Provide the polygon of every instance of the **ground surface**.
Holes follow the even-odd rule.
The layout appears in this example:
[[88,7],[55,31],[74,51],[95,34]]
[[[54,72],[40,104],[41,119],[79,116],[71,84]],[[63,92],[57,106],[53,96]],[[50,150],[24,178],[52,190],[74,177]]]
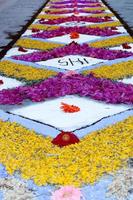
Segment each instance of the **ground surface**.
[[14,35],[19,31],[21,30],[22,26],[24,26],[27,22],[27,21],[31,19],[35,12],[37,12],[39,8],[43,5],[45,1],[43,0],[22,0],[24,1],[16,0],[0,0],[0,49],[4,46],[5,46],[13,39],[8,38],[9,34],[10,33]]
[[118,12],[120,16],[125,20],[123,21],[126,21],[133,31],[133,1],[131,0],[117,0],[119,1],[113,0],[106,0],[106,2],[108,2],[113,9]]

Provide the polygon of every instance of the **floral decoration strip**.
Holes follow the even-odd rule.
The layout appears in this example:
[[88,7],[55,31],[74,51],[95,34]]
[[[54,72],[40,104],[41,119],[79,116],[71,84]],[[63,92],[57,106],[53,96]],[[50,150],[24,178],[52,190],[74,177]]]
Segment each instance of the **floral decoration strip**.
[[[107,9],[106,7],[93,7],[95,8],[92,7],[90,8],[78,9],[79,12],[90,12],[90,13],[94,11],[94,12],[97,11],[103,11]],[[44,8],[43,11],[47,13],[48,12],[49,13],[50,12],[51,13],[56,12],[60,12],[60,9],[48,9]],[[68,9],[67,11],[69,12],[70,11],[71,13],[71,10]],[[67,10],[62,10],[65,11]]]
[[[98,27],[102,29],[102,28],[113,27],[121,26],[121,23],[118,21],[114,22],[110,22],[97,24],[87,25],[86,27],[94,28]],[[59,26],[49,26],[51,25],[47,26],[49,25],[37,24],[33,24],[29,26],[29,29],[33,29],[46,30],[55,30],[59,28]]]
[[0,91],[0,104],[12,104],[10,105],[18,104],[22,103],[24,100],[28,99],[34,102],[40,102],[50,98],[55,98],[67,95],[77,94],[81,96],[85,96],[91,98],[95,100],[103,101],[107,103],[119,104],[120,103],[129,104],[133,104],[133,85],[121,83],[122,82],[114,82],[110,80],[95,77],[91,74],[87,76],[84,76],[79,74],[64,78],[62,73],[59,73],[56,77],[50,78],[39,83],[35,84],[31,86],[26,86],[18,87],[14,89],[9,89]]
[[[53,9],[51,8],[56,9],[63,9],[72,8],[75,6],[73,4],[69,4],[67,5],[54,5],[50,6],[50,9]],[[77,8],[81,8],[90,7],[101,7],[101,4],[99,3],[95,3],[97,4],[77,4]]]
[[21,38],[16,42],[15,46],[23,47],[26,48],[31,49],[46,50],[50,50],[56,48],[63,47],[64,45],[65,44],[60,44],[52,42],[48,42],[36,40],[34,40],[31,38]]
[[127,35],[123,36],[119,36],[112,38],[107,38],[106,40],[106,38],[102,40],[93,42],[90,43],[91,48],[92,47],[100,48],[107,47],[111,47],[120,45],[126,43],[133,43],[133,38],[131,36]]
[[28,82],[31,81],[31,82],[34,81],[38,81],[40,80],[49,78],[49,77],[57,75],[57,72],[56,72],[52,70],[43,69],[35,68],[29,65],[29,66],[24,65],[11,62],[12,61],[10,61],[5,60],[0,62],[0,73],[6,75],[6,76],[15,78],[19,80]]
[[[32,81],[38,81],[44,79],[51,77],[49,76],[57,75],[57,73],[51,70],[41,69],[37,69],[31,66],[29,66],[19,64],[9,61],[5,60],[0,62],[0,73],[9,77],[17,78],[17,79],[22,81],[23,80],[27,82]],[[97,76],[103,78],[107,78],[115,80],[122,78],[129,77],[133,76],[133,62],[131,59],[130,61],[118,63],[112,65],[108,65],[100,66],[99,68],[88,70],[83,71],[83,75],[87,75],[92,72]],[[28,70],[27,69],[28,66]],[[128,71],[127,69],[128,67]]]
[[116,21],[112,22],[109,22],[97,24],[93,24],[85,27],[90,27],[94,28],[95,27],[103,28],[107,27],[105,28],[110,27],[115,27],[123,25],[119,22],[121,21]]
[[120,33],[116,31],[113,31],[109,28],[105,28],[101,29],[99,28],[79,27],[60,27],[56,30],[46,31],[40,32],[42,33],[32,34],[32,37],[37,38],[41,38],[45,39],[46,38],[50,38],[60,36],[67,34],[69,34],[73,32],[76,32],[80,34],[92,35],[99,36],[107,36],[116,35]]
[[112,50],[100,48],[94,48],[85,43],[82,44],[78,44],[74,42],[70,43],[70,44],[63,47],[56,48],[50,51],[35,52],[23,55],[15,56],[13,56],[13,59],[26,61],[33,62],[46,61],[44,60],[61,57],[68,55],[77,55],[88,56],[94,58],[109,60],[112,60],[120,58],[124,58],[128,57],[133,56],[133,53],[131,52],[124,51],[118,50]]
[[[44,12],[48,14],[65,14],[74,13],[74,10],[57,10],[53,11],[48,9],[46,10],[45,8]],[[79,9],[78,12],[81,13],[93,13],[91,14],[95,13],[93,14],[103,13],[104,9],[103,10],[101,9],[95,10],[91,10]]]
[[0,121],[0,143],[2,148],[0,150],[0,162],[5,166],[8,173],[13,174],[14,172],[19,170],[21,172],[22,178],[27,179],[33,179],[36,185],[42,185],[48,184],[65,185],[72,185],[78,187],[84,184],[92,184],[99,180],[105,173],[113,173],[118,170],[123,166],[126,166],[128,159],[133,156],[132,147],[132,137],[131,133],[132,131],[133,117],[130,117],[125,120],[114,125],[108,127],[104,129],[93,132],[85,137],[81,139],[80,143],[79,143],[61,148],[52,144],[52,138],[39,135],[34,132],[23,127],[16,123],[6,122]]
[[46,21],[42,19],[39,20],[40,24],[53,25],[55,25],[67,22],[71,22],[75,21],[80,22],[82,21],[87,22],[91,22],[95,23],[102,22],[113,21],[110,17],[106,18],[107,17],[103,18],[92,17],[80,16],[69,16],[65,18],[51,19],[50,19]]
[[68,16],[62,15],[54,15],[42,14],[42,13],[38,15],[37,18],[38,19],[55,19],[62,18],[66,18]]
[[33,29],[46,30],[55,30],[59,28],[59,26],[52,26],[48,25],[47,27],[47,25],[37,24],[32,24],[27,28],[29,29]]
[[[74,0],[70,1],[72,0],[67,0],[69,1],[51,1],[50,4],[56,4],[54,5],[59,4],[70,4],[74,2]],[[78,3],[84,3],[82,4],[86,3],[94,5],[92,4],[95,4],[100,2],[95,0],[93,1],[79,0],[78,1]]]
[[105,7],[101,7],[89,8],[84,8],[84,11],[90,11],[94,10],[95,11],[96,10],[101,11],[99,10],[104,11],[108,9],[108,8],[104,6]]
[[[41,14],[36,17],[39,19],[55,19],[62,18],[66,18],[69,16],[61,15],[53,15]],[[115,15],[112,13],[104,13],[100,14],[93,14],[88,17],[95,17],[93,18],[98,17],[112,17]]]
[[94,69],[88,70],[83,71],[84,76],[85,75],[89,75],[87,74],[92,73],[96,74],[94,75],[98,77],[105,78],[115,80],[122,79],[124,78],[133,76],[133,60],[130,60],[128,61],[117,63],[110,65],[103,65],[99,67]]

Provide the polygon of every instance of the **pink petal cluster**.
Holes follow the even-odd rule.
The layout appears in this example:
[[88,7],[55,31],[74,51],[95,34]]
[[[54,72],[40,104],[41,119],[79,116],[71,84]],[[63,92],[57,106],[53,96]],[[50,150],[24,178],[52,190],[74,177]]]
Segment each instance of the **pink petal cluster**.
[[95,58],[106,60],[113,60],[119,58],[124,58],[128,57],[133,56],[133,52],[129,52],[120,50],[113,50],[101,48],[94,48],[85,43],[81,44],[78,44],[74,42],[71,43],[63,47],[55,48],[53,50],[49,51],[45,51],[35,52],[23,55],[13,56],[12,58],[17,60],[21,60],[25,61],[34,62],[44,61],[50,59],[61,57],[68,55],[79,55],[86,56],[90,57]]
[[52,195],[51,200],[80,200],[82,195],[81,196],[81,192],[79,188],[76,188],[72,186],[66,186],[62,187],[54,192]]

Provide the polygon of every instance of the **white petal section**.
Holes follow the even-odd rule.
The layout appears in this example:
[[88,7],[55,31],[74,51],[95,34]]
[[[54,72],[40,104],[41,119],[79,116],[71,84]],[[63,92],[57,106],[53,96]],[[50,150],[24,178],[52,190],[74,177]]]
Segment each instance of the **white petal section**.
[[127,33],[126,29],[124,27],[120,26],[121,27],[117,27],[117,31],[123,33]]
[[26,30],[22,36],[28,36],[33,34],[34,33],[30,30]]
[[93,65],[99,63],[107,61],[105,60],[95,58],[82,56],[78,55],[69,55],[71,56],[66,56],[58,58],[51,59],[46,61],[44,61],[38,62],[36,63],[41,65],[55,67],[61,69],[71,70],[75,70],[80,69],[84,67]]
[[112,18],[114,21],[118,21],[118,17],[117,19],[114,15]]
[[[88,125],[95,123],[105,117],[107,117],[118,113],[126,110],[130,107],[129,106],[123,105],[118,105],[106,104],[102,102],[95,101],[85,97],[81,97],[72,95],[71,96],[67,96],[58,98],[53,100],[49,100],[41,103],[32,103],[31,105],[27,105],[19,108],[11,110],[10,112],[19,115],[50,125],[55,127],[61,130],[68,131],[74,131],[75,129],[79,129]],[[66,113],[60,109],[61,103],[62,102],[66,103],[68,104],[77,106],[81,109],[79,112],[73,113]]]
[[4,89],[8,89],[11,88],[9,89],[13,88],[24,85],[25,84],[15,79],[6,77],[0,76],[0,81],[1,79],[4,83],[5,84],[0,85],[0,91]]
[[128,84],[133,84],[133,76],[129,78],[125,78],[121,80],[118,81],[121,82]]
[[81,21],[80,22],[74,21],[70,22],[65,22],[60,24],[60,26],[67,27],[71,27],[80,26],[78,27],[84,26],[88,26],[93,24],[95,23]]
[[38,23],[40,19],[35,19],[32,24],[34,24]]
[[130,49],[126,49],[122,47],[122,45],[110,48],[112,50],[120,50],[129,52],[133,52],[133,43],[131,43],[127,44],[131,47]]
[[[29,30],[25,31],[25,33],[21,36],[31,36],[32,34],[36,34],[36,32],[32,32],[32,30]],[[42,33],[43,31],[44,30],[40,30],[39,33]]]
[[113,13],[108,9],[104,12],[107,13]]

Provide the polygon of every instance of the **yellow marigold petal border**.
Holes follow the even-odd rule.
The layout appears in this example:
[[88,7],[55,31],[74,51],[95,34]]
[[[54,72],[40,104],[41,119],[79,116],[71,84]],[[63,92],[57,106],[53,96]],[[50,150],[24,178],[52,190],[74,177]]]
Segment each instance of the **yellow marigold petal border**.
[[106,7],[97,7],[91,8],[93,7],[89,8],[85,8],[82,10],[87,11],[91,11],[95,10],[93,11],[97,10],[101,10],[101,11],[109,9]]
[[19,46],[30,49],[46,50],[49,50],[55,48],[64,46],[64,44],[61,44],[49,42],[45,42],[37,40],[35,40],[28,38],[22,38],[20,39],[16,42],[15,46]]
[[97,41],[90,43],[88,44],[92,47],[100,48],[105,47],[111,47],[120,45],[124,43],[133,43],[133,38],[130,36],[126,35],[124,36],[118,36],[113,38],[107,39],[105,39]]
[[28,28],[28,29],[32,29],[35,28],[33,29],[46,30],[55,30],[59,28],[59,26],[50,26],[49,24],[49,26],[41,24],[31,24]]
[[83,184],[91,184],[95,183],[98,179],[106,173],[110,173],[114,172],[120,168],[126,166],[127,159],[133,156],[132,148],[133,144],[132,137],[131,133],[133,129],[133,117],[130,117],[125,120],[117,123],[104,129],[97,131],[93,132],[85,137],[81,139],[80,143],[62,148],[55,146],[50,142],[52,138],[48,137],[44,137],[35,133],[35,132],[27,129],[16,123],[6,122],[0,121],[0,142],[1,146],[0,151],[0,162],[5,166],[8,173],[13,174],[16,170],[20,170],[23,178],[28,179],[33,179],[37,185],[43,185],[48,183],[52,184],[81,186]]
[[64,15],[58,16],[60,15],[49,15],[45,14],[41,14],[37,16],[37,19],[55,19],[62,18],[66,18],[68,17]]
[[127,77],[133,76],[133,60],[129,60],[129,61],[117,63],[110,65],[104,65],[97,68],[83,71],[82,73],[85,75],[89,74],[90,72],[94,73],[97,77],[106,78],[115,80],[120,79]]
[[[92,7],[90,8],[85,8],[82,10],[87,11],[93,11],[97,10],[95,11],[99,10],[97,11],[102,10],[100,11],[105,10],[109,9],[106,7],[93,7],[95,8]],[[50,10],[46,8],[45,9],[44,7],[43,12],[48,12],[46,11],[52,12],[56,12],[54,13],[58,12],[57,13],[61,11],[62,10],[66,10],[67,9],[63,9],[59,10],[61,9],[50,9]]]
[[[121,25],[120,21],[116,21],[114,22],[100,23],[95,24],[86,26],[87,27],[95,28],[98,27],[102,29],[103,28],[108,27],[112,27],[121,26]],[[32,29],[33,28],[41,30],[55,30],[59,28],[61,26],[57,25],[59,26],[51,26],[40,24],[33,24],[31,25],[27,28]]]
[[121,21],[114,21],[116,22],[111,22],[103,23],[95,24],[87,26],[85,27],[93,27],[91,28],[100,27],[98,28],[112,27],[120,26],[123,25],[119,22]]
[[29,81],[37,81],[48,78],[52,76],[58,75],[56,74],[58,73],[52,70],[43,69],[35,68],[31,66],[28,66],[11,62],[12,61],[4,60],[6,61],[1,61],[0,64],[0,73],[6,76],[15,78],[20,80]]

